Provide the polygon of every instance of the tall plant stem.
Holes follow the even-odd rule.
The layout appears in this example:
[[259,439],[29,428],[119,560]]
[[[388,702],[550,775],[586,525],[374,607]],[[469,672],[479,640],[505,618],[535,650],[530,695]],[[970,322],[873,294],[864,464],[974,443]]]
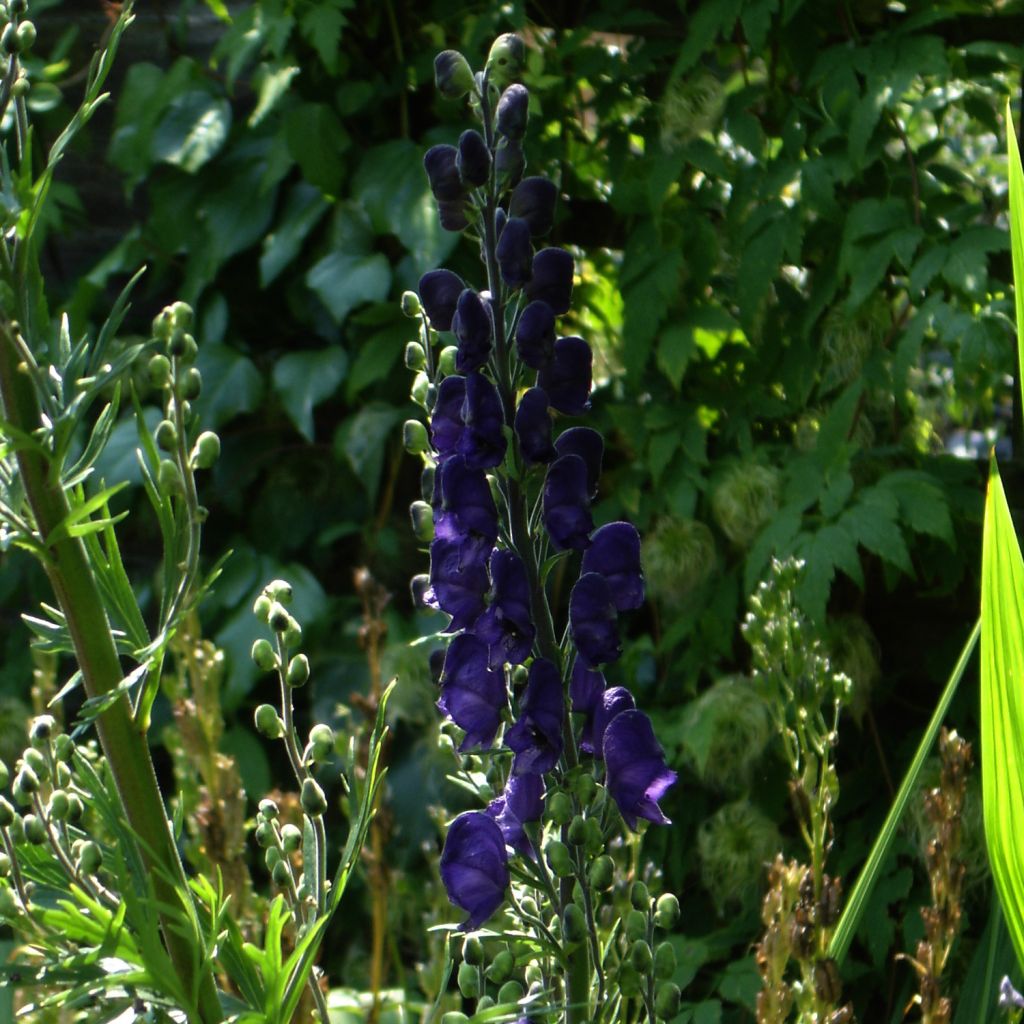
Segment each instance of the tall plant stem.
[[[196,908],[189,893],[186,875],[169,825],[146,740],[134,723],[128,698],[123,694],[96,719],[96,726],[125,814],[137,838],[153,885],[166,946],[189,1007],[189,1024],[218,1024],[223,1018],[211,964],[206,960]],[[24,447],[18,453],[19,471],[41,540],[47,551],[43,564],[68,627],[88,697],[97,698],[109,693],[122,682],[123,672],[97,583],[80,538],[64,536],[49,543],[48,539],[71,512],[61,481],[54,479],[46,455]],[[14,324],[0,319],[0,397],[7,420],[15,428],[29,435],[41,425],[39,402],[30,378],[22,371]],[[187,921],[189,934],[183,934],[182,921]]]

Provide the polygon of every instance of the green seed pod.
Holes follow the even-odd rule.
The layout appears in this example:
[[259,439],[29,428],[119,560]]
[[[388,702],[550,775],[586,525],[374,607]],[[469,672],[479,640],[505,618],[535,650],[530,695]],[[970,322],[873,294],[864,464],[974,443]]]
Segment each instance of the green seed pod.
[[262,672],[271,672],[277,670],[277,656],[272,644],[266,638],[259,638],[253,644],[251,651],[251,659]]
[[407,369],[414,371],[419,371],[424,369],[426,365],[426,354],[422,345],[415,341],[410,341],[406,346],[404,354],[404,363]]
[[211,469],[218,459],[221,452],[221,444],[219,436],[211,431],[204,431],[198,437],[190,456],[192,463],[196,469],[207,470]]
[[585,819],[580,815],[576,815],[572,820],[569,826],[567,837],[571,845],[576,846],[583,846],[587,840],[587,827]]
[[456,368],[457,346],[447,346],[441,350],[438,359],[438,372],[440,377],[446,377],[456,373]]
[[36,28],[33,22],[29,21],[23,21],[18,26],[17,32],[19,48],[20,52],[26,52],[31,50],[36,40]]
[[658,985],[655,996],[655,1011],[658,1017],[669,1022],[676,1017],[680,1009],[681,992],[679,986],[672,982],[667,981]]
[[6,798],[0,796],[0,828],[9,828],[13,823],[16,816],[14,808]]
[[495,86],[499,91],[520,77],[525,64],[526,50],[522,39],[512,33],[505,33],[498,37],[492,45],[485,66],[489,82]]
[[279,809],[277,804],[273,799],[265,798],[259,802],[259,814],[268,821],[276,819],[279,815]]
[[635,909],[631,909],[627,914],[625,921],[625,932],[627,939],[631,942],[641,939],[646,939],[648,922],[647,914],[642,911]]
[[568,824],[573,818],[573,806],[571,798],[564,791],[556,790],[547,798],[547,813],[551,821],[559,825]]
[[566,942],[574,944],[584,941],[588,933],[588,929],[585,914],[578,904],[572,902],[567,905],[562,916],[562,934]]
[[462,951],[462,957],[465,962],[474,966],[479,966],[483,964],[485,959],[485,952],[483,944],[477,936],[471,935],[464,940]]
[[598,891],[606,891],[611,888],[614,881],[614,861],[609,855],[605,854],[596,858],[591,865],[589,872],[589,881],[592,888]]
[[734,465],[718,476],[713,486],[711,498],[711,510],[716,523],[733,544],[740,548],[746,548],[778,510],[780,485],[779,474],[774,468],[746,461]]
[[169,382],[171,377],[171,364],[169,359],[160,352],[151,357],[147,366],[147,373],[151,385],[156,388],[165,388]]
[[260,704],[255,711],[255,725],[258,732],[268,739],[279,739],[284,733],[284,726],[275,708],[269,704]]
[[570,876],[573,872],[573,865],[570,851],[565,844],[557,840],[550,840],[547,845],[545,853],[548,864],[557,877],[562,878]]
[[272,879],[275,885],[282,888],[288,886],[291,876],[291,871],[290,866],[286,860],[281,859],[273,866],[272,873]]
[[616,978],[622,996],[629,998],[635,998],[641,996],[641,977],[629,961],[621,963]]
[[283,849],[287,853],[294,853],[301,849],[303,838],[302,830],[293,824],[285,824],[281,830],[281,841]]
[[176,358],[181,358],[185,353],[187,349],[186,336],[186,330],[179,324],[175,324],[172,328],[169,336],[168,347],[168,351],[170,355]]
[[781,847],[782,840],[776,823],[746,798],[722,806],[700,826],[697,836],[697,851],[700,859],[702,881],[721,914],[729,906],[745,905],[747,900],[762,889],[765,867]]
[[85,810],[84,805],[78,794],[72,793],[69,796],[69,806],[68,821],[73,824],[79,823],[84,816]]
[[416,501],[410,504],[410,516],[413,534],[417,540],[424,544],[430,543],[434,537],[433,511],[430,505],[423,501]]
[[464,961],[459,967],[457,977],[459,989],[465,999],[475,999],[480,993],[480,977],[478,968]]
[[448,49],[437,54],[434,61],[435,86],[444,98],[453,100],[461,98],[474,89],[475,84],[472,69],[465,57],[459,51]]
[[283,606],[275,600],[270,610],[268,618],[268,622],[272,630],[276,633],[283,633],[289,628],[291,617]]
[[16,28],[13,23],[8,23],[0,37],[0,47],[4,54],[11,56],[17,54],[19,49],[19,42]]
[[177,447],[178,439],[177,429],[171,420],[165,419],[159,423],[155,433],[155,439],[157,444],[160,449],[166,452],[171,452]]
[[311,730],[309,734],[309,751],[314,762],[321,763],[326,761],[333,755],[335,747],[335,735],[332,729],[324,723],[318,723]]
[[311,778],[307,778],[303,782],[301,791],[300,802],[304,812],[311,817],[318,817],[324,814],[328,806],[323,790],[316,781]]
[[512,979],[501,984],[498,992],[497,999],[499,1004],[506,1004],[517,1003],[522,999],[525,994],[525,988],[518,980]]
[[34,719],[30,728],[30,741],[33,747],[39,751],[45,750],[51,739],[56,720],[50,715],[41,715]]
[[34,814],[26,814],[23,818],[23,823],[25,836],[29,843],[33,845],[42,845],[48,841],[48,832],[44,823],[39,817]]
[[655,926],[663,930],[672,930],[678,923],[680,916],[680,905],[677,897],[671,893],[664,893],[658,898],[654,918]]
[[195,400],[200,394],[202,386],[202,380],[200,371],[194,367],[190,367],[182,377],[180,383],[180,393],[183,399],[190,401]]
[[21,68],[18,77],[11,87],[11,96],[16,99],[25,97],[29,94],[31,87],[31,81]]
[[58,762],[65,763],[70,762],[75,752],[76,746],[74,740],[68,735],[62,733],[55,738],[54,745],[54,755]]
[[0,789],[4,789],[8,786],[10,779],[9,769],[4,761],[0,758]]
[[70,805],[68,795],[63,789],[57,789],[51,795],[48,804],[48,816],[57,821],[65,821],[69,813]]
[[403,428],[403,443],[406,451],[412,454],[422,454],[429,450],[429,440],[427,430],[424,424],[418,420],[410,419],[405,422]]
[[38,777],[29,765],[24,765],[16,775],[12,789],[13,794],[18,803],[27,804],[31,802],[31,795],[38,791],[40,784]]
[[159,465],[157,476],[158,489],[165,495],[177,495],[183,493],[184,488],[182,478],[178,466],[172,459],[162,459]]
[[498,985],[502,985],[507,981],[515,967],[515,958],[509,949],[502,949],[494,958],[485,973],[488,980]]
[[653,964],[653,956],[650,947],[646,941],[641,939],[634,942],[630,949],[630,960],[632,964],[641,975],[646,975],[652,970]]
[[310,668],[308,659],[305,654],[298,654],[290,659],[286,674],[286,681],[289,686],[293,688],[297,688],[303,685],[308,681],[310,674]]
[[670,942],[662,942],[657,947],[654,954],[654,973],[656,978],[663,980],[671,979],[675,972],[677,964],[677,959],[674,947]]
[[646,884],[641,881],[635,881],[632,886],[630,892],[630,900],[634,909],[647,912],[650,908],[650,895]]

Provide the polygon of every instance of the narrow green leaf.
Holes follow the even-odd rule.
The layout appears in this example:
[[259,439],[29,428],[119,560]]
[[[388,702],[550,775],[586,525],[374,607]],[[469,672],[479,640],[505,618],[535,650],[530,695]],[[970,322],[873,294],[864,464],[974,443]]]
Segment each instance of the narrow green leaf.
[[1018,341],[1018,356],[1019,362],[1018,387],[1024,387],[1024,351],[1021,347],[1021,341],[1024,337],[1024,176],[1010,106],[1007,99],[1006,114],[1009,182],[1010,227],[1016,318]]

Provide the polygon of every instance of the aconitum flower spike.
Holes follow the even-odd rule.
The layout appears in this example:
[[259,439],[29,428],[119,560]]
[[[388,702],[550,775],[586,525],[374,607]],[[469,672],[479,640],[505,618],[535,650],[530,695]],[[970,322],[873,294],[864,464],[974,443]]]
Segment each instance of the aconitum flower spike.
[[469,914],[461,928],[471,930],[480,927],[501,906],[510,882],[510,877],[505,840],[500,828],[493,818],[483,811],[470,811],[459,815],[450,825],[440,860],[440,874],[450,902]]
[[468,129],[461,134],[457,148],[456,165],[463,185],[467,187],[481,187],[486,184],[490,173],[491,159],[489,150],[483,137],[476,130]]
[[511,217],[506,224],[498,241],[495,252],[503,282],[511,289],[522,288],[530,279],[532,260],[532,253],[529,224],[523,219]]
[[626,710],[612,719],[604,733],[604,756],[606,767],[606,784],[628,827],[635,830],[639,817],[658,824],[671,824],[657,803],[677,779],[676,773],[667,767],[663,751],[657,741],[650,719],[640,710]]
[[528,366],[538,371],[549,363],[553,355],[555,340],[555,316],[550,306],[542,301],[535,301],[528,304],[521,313],[516,330],[516,347],[519,358]]
[[587,753],[593,753],[596,745],[595,730],[596,713],[601,703],[606,687],[606,681],[603,674],[589,668],[578,655],[574,661],[570,681],[569,691],[572,711],[584,715],[584,721],[581,734],[580,749]]
[[458,341],[458,349],[456,357],[456,370],[462,375],[478,369],[486,363],[492,347],[493,327],[490,310],[478,294],[471,289],[466,289],[460,295],[452,321],[451,328]]
[[508,704],[503,674],[488,668],[488,649],[484,642],[471,633],[461,633],[452,640],[446,655],[441,681],[441,694],[437,706],[466,734],[459,750],[478,746],[490,748],[501,721],[501,710]]
[[589,535],[593,527],[587,490],[586,467],[582,459],[575,455],[567,455],[556,459],[548,469],[543,486],[542,513],[545,526],[556,550],[583,549],[589,544]]
[[582,415],[590,408],[589,398],[592,382],[592,353],[590,347],[581,337],[569,336],[556,340],[551,362],[539,370],[537,384],[547,392],[552,406],[566,415]]
[[431,147],[423,157],[424,166],[434,198],[440,201],[452,201],[461,199],[465,191],[456,165],[457,151],[454,146],[443,144]]
[[450,456],[456,452],[464,432],[463,407],[466,396],[466,377],[453,375],[443,379],[439,385],[430,423],[431,440],[435,449],[442,458]]
[[462,408],[462,419],[465,426],[457,445],[457,451],[465,456],[467,465],[477,468],[489,468],[499,465],[504,458],[507,448],[507,441],[503,429],[505,423],[502,402],[495,385],[481,373],[476,372],[466,375],[465,396]]
[[457,50],[445,50],[437,54],[434,61],[435,84],[439,92],[447,99],[459,99],[474,88],[473,72],[466,58]]
[[462,456],[453,456],[441,464],[438,475],[441,506],[435,508],[434,519],[435,537],[461,542],[464,557],[477,562],[486,562],[492,551],[498,534],[497,511],[484,469],[469,467]]
[[589,667],[596,668],[602,664],[617,660],[621,653],[617,624],[618,616],[607,579],[596,573],[587,573],[580,577],[570,594],[569,613],[569,623],[570,633],[580,656]]
[[525,134],[528,118],[529,92],[523,84],[515,83],[507,87],[501,95],[498,101],[495,118],[495,127],[498,134],[511,141],[520,142]]
[[514,189],[509,200],[509,216],[526,220],[530,227],[531,235],[535,237],[544,235],[550,231],[553,224],[555,202],[557,198],[557,189],[553,182],[546,178],[538,176],[523,178]]
[[547,395],[542,389],[535,387],[527,390],[520,399],[515,415],[514,428],[519,441],[520,450],[526,462],[530,464],[546,463],[552,461],[556,455],[552,440],[552,426]]
[[523,828],[524,824],[541,820],[544,807],[543,799],[544,787],[542,776],[538,774],[521,774],[509,776],[504,793],[489,804],[486,813],[493,817],[504,837],[505,842],[519,853],[526,855],[531,852],[529,841]]
[[548,303],[556,315],[562,315],[568,312],[571,305],[574,265],[571,254],[563,249],[550,247],[541,250],[534,255],[531,279],[524,292],[528,300],[542,300]]
[[508,549],[495,549],[491,555],[490,570],[492,585],[491,603],[475,622],[473,630],[478,638],[489,645],[489,666],[496,669],[506,663],[521,664],[530,656],[536,631],[531,618],[530,591],[526,568],[518,554]]
[[626,711],[635,709],[636,705],[632,694],[627,688],[620,686],[607,688],[601,695],[595,708],[593,726],[593,737],[594,741],[592,752],[596,758],[601,759],[603,755],[603,744],[605,731],[612,720],[618,715]]
[[515,753],[513,774],[544,773],[550,771],[556,764],[563,748],[562,728],[564,711],[564,699],[560,674],[556,666],[547,659],[537,658],[531,664],[526,687],[520,702],[520,717],[506,733],[505,742]]
[[617,610],[622,611],[639,608],[644,602],[644,580],[640,560],[640,536],[634,525],[627,522],[613,522],[601,527],[591,536],[591,544],[584,554],[580,573],[598,572],[608,580]]
[[[483,611],[485,606],[484,597],[489,585],[486,568],[486,557],[473,557],[471,552],[466,552],[463,541],[436,537],[430,544],[430,590],[438,607],[452,617],[446,632],[456,632],[470,627]],[[429,592],[424,595],[427,602],[431,601]]]
[[558,456],[573,454],[580,456],[586,464],[588,493],[592,499],[596,495],[603,461],[604,443],[601,434],[592,428],[577,425],[564,431],[555,439],[554,446]]
[[441,269],[428,272],[421,277],[419,283],[419,298],[432,327],[437,331],[450,331],[453,317],[456,310],[459,297],[466,288],[465,282],[450,270]]

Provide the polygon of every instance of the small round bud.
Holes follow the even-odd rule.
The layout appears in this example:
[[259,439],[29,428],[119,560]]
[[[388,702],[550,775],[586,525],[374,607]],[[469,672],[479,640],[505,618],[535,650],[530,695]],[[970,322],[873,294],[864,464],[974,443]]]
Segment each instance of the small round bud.
[[26,97],[30,91],[31,87],[30,80],[22,69],[11,88],[11,96],[16,99]]
[[565,940],[572,944],[584,941],[588,934],[587,922],[583,911],[578,904],[572,902],[567,905],[562,916],[562,934]]
[[266,638],[259,638],[253,644],[251,650],[251,659],[262,672],[273,672],[277,667],[277,656],[271,643]]
[[573,791],[582,806],[589,807],[597,793],[597,783],[591,774],[584,772],[577,776],[573,783]]
[[520,906],[527,917],[536,918],[539,916],[539,909],[535,899],[529,895],[520,899]]
[[12,920],[17,918],[21,914],[21,909],[12,891],[6,886],[0,886],[0,920]]
[[253,607],[253,614],[260,620],[265,623],[269,623],[269,617],[273,604],[272,600],[265,594],[261,594],[255,601]]
[[4,789],[8,786],[10,779],[9,769],[4,761],[0,758],[0,789]]
[[333,730],[324,723],[317,723],[311,730],[309,736],[309,749],[313,760],[318,763],[328,760],[334,752],[335,738]]
[[485,953],[483,944],[477,936],[468,936],[464,942],[462,952],[462,957],[465,962],[474,966],[479,966],[484,963]]
[[0,828],[9,828],[12,824],[16,817],[14,808],[6,798],[0,796]]
[[675,972],[677,964],[675,949],[670,942],[662,942],[657,947],[654,953],[654,969],[655,977],[662,980],[667,980],[672,978]]
[[18,26],[17,32],[19,48],[20,52],[27,52],[32,48],[36,40],[37,33],[34,23],[30,21],[22,21]]
[[663,930],[672,930],[679,921],[680,909],[678,898],[673,893],[664,893],[657,900],[654,918],[655,926]]
[[24,765],[16,775],[12,789],[14,797],[19,803],[26,804],[31,803],[31,795],[38,791],[40,784],[38,777],[29,765]]
[[421,454],[429,450],[429,438],[425,425],[418,420],[410,419],[405,422],[403,428],[403,441],[406,451],[412,454]]
[[204,431],[199,435],[191,453],[191,460],[195,468],[203,470],[210,470],[218,459],[221,451],[221,443],[218,435],[211,431]]
[[645,939],[647,934],[647,915],[641,911],[634,909],[628,912],[625,921],[625,933],[628,940],[632,942],[641,939]]
[[194,367],[190,367],[183,376],[180,383],[180,393],[182,398],[189,401],[193,401],[199,396],[202,386],[202,380],[200,371]]
[[268,622],[272,630],[276,633],[283,633],[289,628],[291,617],[283,606],[275,600],[270,610],[268,618]]
[[629,961],[625,961],[620,966],[616,976],[617,983],[623,997],[632,998],[640,997],[642,991],[640,975]]
[[13,55],[17,53],[19,48],[19,42],[16,28],[13,23],[8,23],[0,37],[0,48],[6,55]]
[[485,67],[489,81],[499,89],[503,89],[521,74],[525,62],[526,54],[525,45],[520,37],[512,33],[504,33],[495,40],[490,49]]
[[26,839],[22,819],[16,814],[8,827],[11,842],[16,846],[26,843]]
[[295,688],[301,687],[308,681],[310,674],[310,667],[308,659],[305,654],[298,654],[290,659],[286,674],[286,681],[289,686]]
[[166,495],[174,495],[182,493],[184,489],[181,475],[178,466],[172,459],[162,459],[159,465],[157,476],[157,483],[161,492]]
[[512,979],[503,983],[500,987],[498,992],[497,999],[499,1004],[505,1004],[518,1003],[523,997],[525,993],[524,987],[518,980]]
[[34,719],[30,728],[30,742],[36,750],[44,750],[51,739],[56,720],[50,715],[41,715]]
[[34,814],[26,814],[23,818],[23,823],[25,836],[29,843],[33,845],[42,845],[48,841],[48,832],[43,820]]
[[431,461],[424,465],[420,478],[420,487],[421,497],[424,502],[430,503],[434,497],[434,490],[436,475],[436,467]]
[[10,859],[6,853],[0,853],[0,877],[6,877],[10,874],[11,864]]
[[64,821],[67,817],[70,809],[70,805],[68,795],[63,789],[57,789],[52,793],[48,803],[48,814],[51,819],[58,821]]
[[495,1005],[495,1001],[490,995],[483,995],[477,1000],[476,1011],[479,1014],[489,1009]]
[[471,67],[465,57],[458,51],[448,49],[437,54],[434,61],[435,85],[445,99],[459,99],[474,89],[474,78]]
[[630,892],[630,900],[632,905],[636,910],[649,911],[650,907],[650,897],[648,887],[641,881],[635,881],[632,886]]
[[401,295],[401,308],[402,312],[406,317],[413,318],[419,317],[422,312],[422,307],[418,296],[416,292],[407,290]]
[[58,788],[65,788],[71,784],[72,778],[71,771],[67,764],[58,761],[55,766],[55,783]]
[[269,704],[261,704],[255,710],[255,725],[258,732],[268,739],[279,739],[284,733],[284,726],[275,708]]
[[257,844],[260,848],[265,849],[275,844],[276,839],[273,824],[265,820],[257,825],[254,831],[254,837]]
[[560,878],[569,877],[573,872],[573,865],[571,855],[567,846],[559,840],[550,840],[546,848],[546,859],[552,871]]
[[275,885],[282,888],[288,886],[291,876],[291,871],[290,866],[286,860],[281,859],[273,866],[272,873],[272,879]]
[[502,985],[508,979],[515,967],[515,960],[513,954],[507,949],[503,949],[495,956],[485,973],[488,980],[498,985]]
[[667,1021],[671,1020],[677,1016],[680,1007],[681,993],[679,986],[667,980],[658,986],[655,996],[655,1011],[658,1017]]
[[426,410],[428,407],[428,397],[431,385],[430,381],[426,374],[422,371],[417,373],[413,380],[410,391],[412,400]]
[[430,543],[434,537],[433,510],[429,504],[423,501],[415,501],[410,506],[410,516],[413,534],[417,540],[424,544]]
[[531,988],[537,984],[542,984],[544,979],[544,974],[539,964],[532,962],[526,968],[524,973],[526,982]]
[[424,369],[426,365],[426,354],[422,345],[415,341],[410,341],[406,346],[404,354],[404,363],[407,369],[414,371],[419,371]]
[[300,798],[300,802],[304,812],[311,817],[320,817],[327,809],[327,802],[323,790],[315,780],[308,778],[303,781]]
[[438,372],[441,377],[445,377],[450,376],[456,373],[456,359],[458,350],[456,346],[447,346],[441,350],[438,359]]
[[585,844],[587,840],[587,830],[586,823],[582,816],[576,815],[572,820],[569,826],[567,838],[572,846],[581,846]]
[[480,993],[480,974],[476,967],[467,962],[462,962],[459,967],[457,976],[459,989],[464,998],[471,999],[476,998]]
[[293,598],[293,590],[292,586],[288,581],[281,579],[276,579],[268,583],[264,588],[264,593],[268,595],[271,599],[286,607],[291,605]]
[[163,388],[169,383],[171,375],[171,364],[169,359],[161,353],[152,356],[148,363],[147,370],[149,380],[152,386],[159,388]]
[[67,734],[59,734],[54,741],[54,754],[57,760],[62,763],[69,763],[75,753],[76,745],[73,739]]
[[592,888],[598,891],[605,891],[611,888],[614,881],[614,861],[609,855],[605,854],[596,858],[591,865],[589,872],[589,881]]
[[46,781],[50,776],[49,762],[41,750],[31,747],[24,750],[23,755],[23,764],[33,770],[40,780]]
[[168,307],[164,309],[153,319],[151,327],[151,333],[156,340],[166,345],[170,342],[171,337],[174,327],[173,317],[170,308]]
[[84,816],[85,811],[84,804],[79,796],[72,792],[69,796],[69,806],[68,821],[73,824],[79,823]]
[[281,840],[283,848],[286,853],[293,853],[301,849],[303,837],[301,829],[293,824],[287,824],[281,828]]
[[267,847],[264,856],[264,861],[268,870],[273,871],[274,867],[283,859],[282,853],[276,842]]
[[547,813],[553,823],[560,825],[568,824],[573,819],[573,808],[572,801],[568,794],[563,791],[555,790],[547,800]]
[[636,940],[630,949],[630,961],[636,969],[641,975],[645,975],[649,973],[653,966],[653,956],[650,947],[646,941],[642,940]]
[[259,814],[266,819],[271,820],[276,819],[279,815],[279,809],[277,804],[273,799],[265,798],[259,802]]
[[282,642],[286,648],[292,648],[296,647],[301,643],[302,635],[302,629],[298,622],[293,618],[289,616],[288,624],[282,635]]

